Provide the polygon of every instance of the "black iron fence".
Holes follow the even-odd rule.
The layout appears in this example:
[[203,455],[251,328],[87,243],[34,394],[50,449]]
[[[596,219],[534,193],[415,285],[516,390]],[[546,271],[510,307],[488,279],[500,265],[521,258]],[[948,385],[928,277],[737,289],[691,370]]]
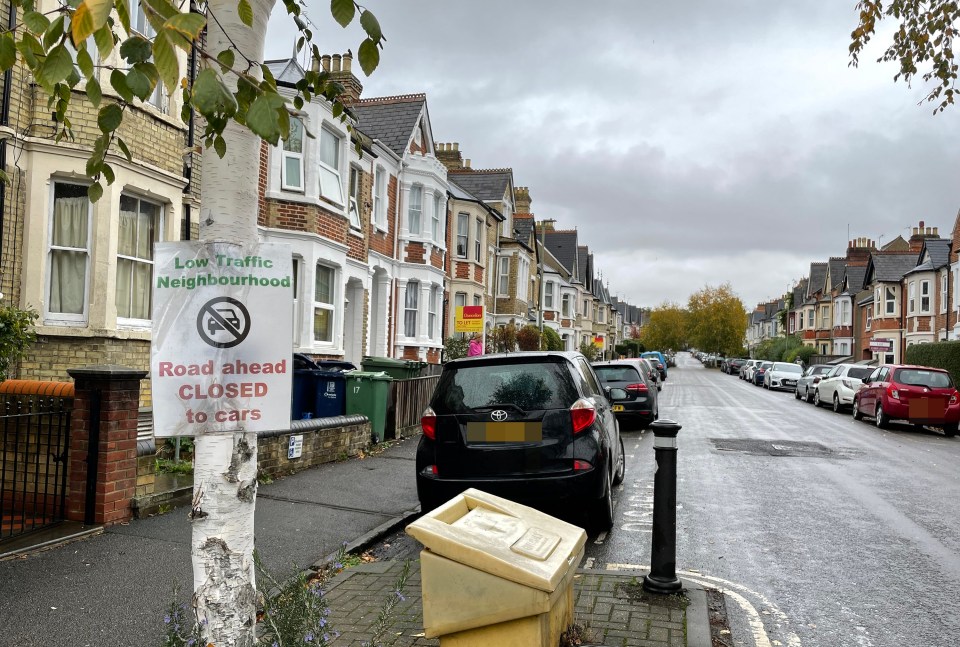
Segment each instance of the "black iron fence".
[[72,398],[39,395],[5,394],[0,396],[0,540],[44,527],[63,520],[65,516],[69,442]]

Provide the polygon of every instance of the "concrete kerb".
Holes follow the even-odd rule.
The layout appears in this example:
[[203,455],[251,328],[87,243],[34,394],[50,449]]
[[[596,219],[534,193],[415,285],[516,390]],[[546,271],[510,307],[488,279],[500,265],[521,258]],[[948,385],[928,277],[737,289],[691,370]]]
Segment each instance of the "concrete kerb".
[[[400,515],[389,520],[348,543],[343,548],[343,552],[348,553],[361,552],[419,517],[421,513],[419,505],[414,508],[404,512]],[[317,561],[311,566],[312,570],[319,571],[335,560],[342,550],[338,550]]]

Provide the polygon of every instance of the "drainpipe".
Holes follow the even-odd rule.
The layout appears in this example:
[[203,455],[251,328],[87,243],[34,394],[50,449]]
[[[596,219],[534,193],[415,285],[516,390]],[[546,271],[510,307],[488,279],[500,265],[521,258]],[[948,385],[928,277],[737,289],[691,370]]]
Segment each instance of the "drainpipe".
[[[12,69],[4,71],[4,85],[2,97],[2,103],[0,103],[0,126],[7,126],[9,122],[9,115],[11,99]],[[16,26],[16,5],[11,1],[8,12],[8,31],[13,32]],[[0,169],[5,171],[7,160],[7,142],[4,138],[0,143]],[[3,186],[0,190],[0,214],[4,213],[6,205],[5,195],[7,189]],[[4,233],[3,226],[5,218],[0,216],[0,256],[2,258]]]
[[[183,174],[187,179],[187,183],[182,192],[190,199],[192,188],[193,153],[195,142],[195,109],[191,106],[188,120],[187,145],[189,164],[185,158],[183,169]],[[192,85],[196,75],[197,56],[195,47],[191,46],[188,68],[188,77],[189,89],[192,90]],[[188,200],[184,205],[184,216],[186,223],[183,239],[189,241],[191,237],[192,224],[191,219],[191,206]],[[198,8],[195,0],[190,0],[190,13],[198,13]]]

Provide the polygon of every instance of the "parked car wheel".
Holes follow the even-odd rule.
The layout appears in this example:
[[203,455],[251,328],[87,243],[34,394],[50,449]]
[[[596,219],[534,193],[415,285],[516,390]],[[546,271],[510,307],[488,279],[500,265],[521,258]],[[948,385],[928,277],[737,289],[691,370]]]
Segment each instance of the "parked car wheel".
[[797,400],[800,400],[801,398],[799,391],[800,390],[795,389],[795,393],[794,391],[796,401]]
[[863,414],[859,406],[859,400],[855,398],[852,405],[852,415],[855,420],[859,421],[863,419]]
[[623,482],[625,473],[625,452],[622,437],[620,439],[620,457],[617,470],[616,471],[613,478],[613,485],[618,485]]
[[820,395],[818,390],[816,390],[814,394],[813,404],[818,407],[822,406]]
[[805,391],[804,398],[804,402],[808,403],[808,405],[812,401],[809,387],[807,387]]
[[882,405],[878,405],[876,411],[875,420],[877,428],[886,429],[890,426],[890,419],[888,415],[884,412]]
[[614,509],[612,495],[612,486],[610,480],[607,480],[604,494],[591,510],[588,511],[588,529],[594,532],[605,532],[610,530],[613,525],[613,521]]
[[955,437],[958,432],[958,428],[960,428],[960,424],[956,423],[944,425],[943,430],[946,437]]
[[838,395],[834,393],[833,400],[833,411],[839,413],[841,407]]

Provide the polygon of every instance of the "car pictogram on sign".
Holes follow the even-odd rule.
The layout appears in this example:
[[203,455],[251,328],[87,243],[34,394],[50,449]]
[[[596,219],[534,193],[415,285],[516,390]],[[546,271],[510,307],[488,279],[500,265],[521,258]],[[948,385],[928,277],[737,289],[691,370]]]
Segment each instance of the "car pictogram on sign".
[[[235,310],[231,308],[216,308],[215,310],[219,313],[224,321],[234,330],[240,330],[240,320]],[[225,331],[228,329],[223,326],[220,319],[211,317],[207,320],[208,331],[211,336],[220,331]]]
[[216,348],[232,348],[242,343],[249,333],[251,328],[251,319],[249,311],[243,303],[231,297],[218,297],[208,301],[201,307],[197,317],[196,327],[200,337],[205,343]]

